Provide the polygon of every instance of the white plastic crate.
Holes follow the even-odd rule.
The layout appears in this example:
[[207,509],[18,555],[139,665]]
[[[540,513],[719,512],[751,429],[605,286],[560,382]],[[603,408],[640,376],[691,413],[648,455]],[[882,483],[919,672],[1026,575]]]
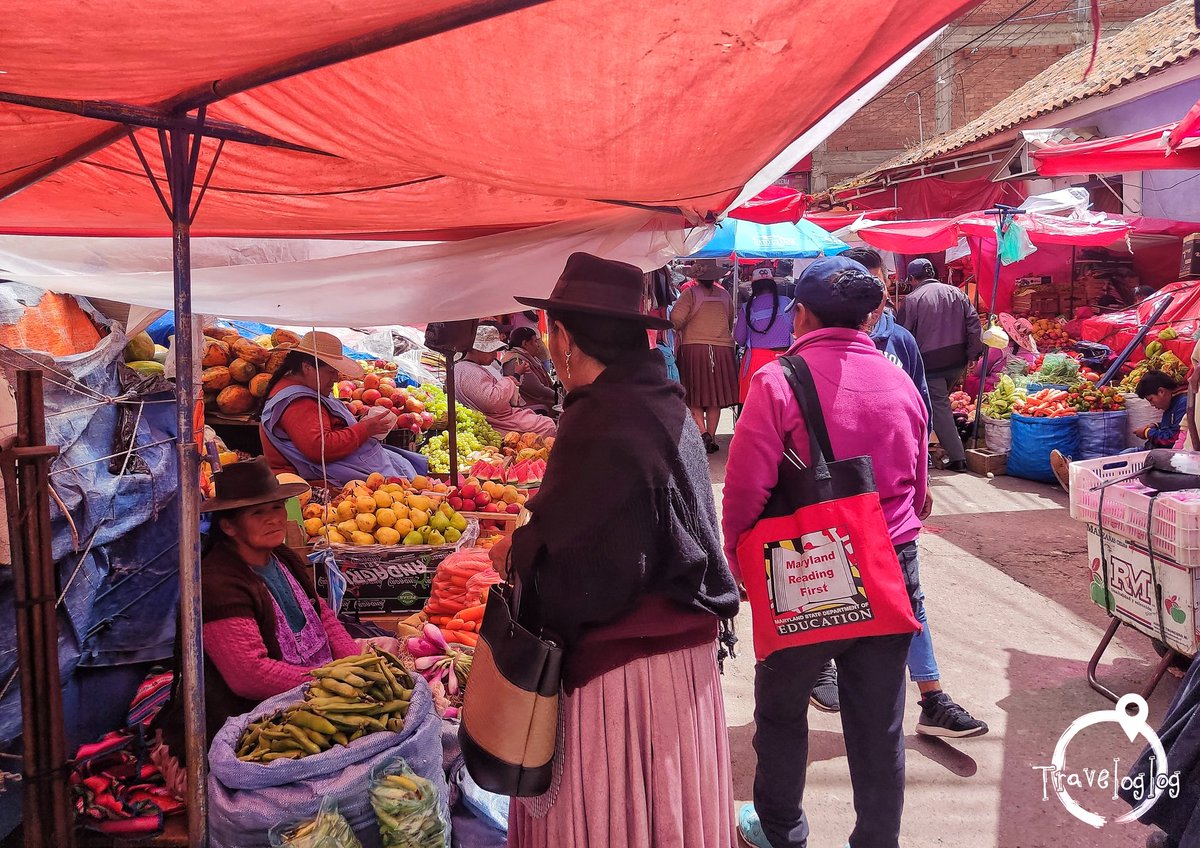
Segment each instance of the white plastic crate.
[[[1136,479],[1111,485],[1102,492],[1098,487],[1105,482],[1128,475],[1144,467],[1148,451],[1071,463],[1070,467],[1071,497],[1071,518],[1091,524],[1102,524],[1105,530],[1115,533],[1145,548],[1152,546],[1155,554],[1169,558],[1185,566],[1200,565],[1200,499],[1195,492],[1166,493],[1152,500],[1152,491],[1141,486]],[[1148,532],[1153,506],[1153,520]]]

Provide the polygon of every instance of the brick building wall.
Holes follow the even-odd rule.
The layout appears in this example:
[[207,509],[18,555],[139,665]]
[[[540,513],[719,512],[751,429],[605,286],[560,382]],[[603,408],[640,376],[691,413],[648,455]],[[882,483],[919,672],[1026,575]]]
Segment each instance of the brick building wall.
[[[813,153],[812,191],[821,191],[884,162],[922,141],[957,128],[974,119],[1075,48],[1091,42],[1090,0],[986,0],[949,27],[940,39],[897,76],[889,86]],[[1099,0],[1104,35],[1109,35],[1167,4],[1170,0]]]

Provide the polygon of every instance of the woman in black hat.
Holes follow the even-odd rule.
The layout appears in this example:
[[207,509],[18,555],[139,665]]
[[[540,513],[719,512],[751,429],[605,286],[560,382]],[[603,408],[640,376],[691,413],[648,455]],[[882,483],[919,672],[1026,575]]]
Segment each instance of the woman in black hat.
[[498,568],[513,570],[522,585],[522,623],[557,637],[565,649],[561,775],[547,797],[512,804],[509,845],[524,848],[728,848],[734,837],[729,756],[715,648],[719,620],[737,614],[737,589],[721,551],[705,448],[676,383],[668,381],[662,357],[648,345],[646,329],[665,329],[666,321],[642,313],[643,275],[635,266],[573,253],[549,300],[517,299],[548,311],[550,355],[567,393],[555,447],[539,496],[531,504],[532,520],[513,534],[511,545],[492,549]]
[[[359,653],[359,647],[317,593],[308,564],[284,544],[287,519],[285,501],[310,490],[306,483],[279,484],[263,456],[250,461],[227,465],[214,479],[216,496],[203,503],[201,511],[211,514],[212,525],[202,563],[202,606],[207,734],[209,742],[229,717],[247,712],[265,700],[307,682],[309,671],[335,659]],[[181,722],[164,716],[164,729],[172,754],[182,756],[181,740],[169,728],[179,729]],[[178,698],[168,713],[181,706]]]

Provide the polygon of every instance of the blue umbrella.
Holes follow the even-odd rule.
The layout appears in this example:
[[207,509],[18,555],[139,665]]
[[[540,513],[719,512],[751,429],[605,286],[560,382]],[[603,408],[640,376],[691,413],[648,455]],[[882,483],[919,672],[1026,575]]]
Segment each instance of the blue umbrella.
[[742,220],[728,218],[719,223],[715,235],[704,247],[686,258],[727,258],[733,255],[743,259],[810,258],[835,255],[849,249],[849,245],[837,239],[820,227],[804,219],[795,224],[783,223],[766,225]]

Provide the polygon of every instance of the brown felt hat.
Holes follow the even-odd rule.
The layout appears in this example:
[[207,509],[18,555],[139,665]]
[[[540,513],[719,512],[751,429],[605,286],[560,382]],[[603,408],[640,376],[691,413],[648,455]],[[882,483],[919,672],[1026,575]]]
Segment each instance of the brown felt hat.
[[310,491],[310,486],[303,483],[280,484],[265,457],[259,457],[250,461],[238,462],[227,465],[213,477],[215,496],[203,502],[200,509],[201,513],[208,513],[235,509],[286,500]]
[[672,326],[668,320],[644,313],[644,275],[639,268],[631,264],[605,259],[583,252],[577,252],[570,255],[549,299],[519,297],[515,298],[519,303],[541,309],[562,312],[572,312],[627,319],[652,329],[668,329]]

